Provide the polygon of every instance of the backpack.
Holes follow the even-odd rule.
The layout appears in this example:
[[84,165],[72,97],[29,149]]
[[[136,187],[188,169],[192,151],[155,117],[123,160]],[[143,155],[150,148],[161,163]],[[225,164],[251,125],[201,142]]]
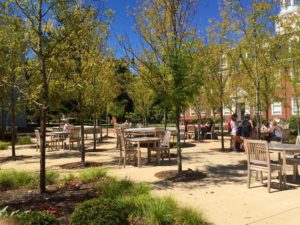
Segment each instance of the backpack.
[[230,132],[231,134],[231,129],[232,131],[231,126],[231,121],[230,119],[227,123],[226,128],[229,134]]
[[250,137],[251,135],[252,130],[251,123],[250,124],[249,120],[244,120],[242,123],[241,129],[242,131],[242,136],[245,137]]

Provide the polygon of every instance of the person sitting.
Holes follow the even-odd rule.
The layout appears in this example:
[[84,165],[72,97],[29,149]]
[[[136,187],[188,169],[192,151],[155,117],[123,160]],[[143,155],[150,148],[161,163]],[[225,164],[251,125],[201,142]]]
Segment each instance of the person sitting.
[[281,141],[282,135],[282,133],[280,129],[277,125],[277,123],[275,120],[271,122],[271,126],[270,127],[267,131],[267,134],[265,138],[268,142],[273,141]]
[[67,120],[63,128],[64,133],[65,132],[69,132],[70,130],[70,126],[71,128],[69,121]]
[[201,134],[203,140],[205,138],[206,134],[207,133],[211,131],[212,123],[211,125],[210,121],[205,122],[207,123],[202,123],[200,129],[201,127]]

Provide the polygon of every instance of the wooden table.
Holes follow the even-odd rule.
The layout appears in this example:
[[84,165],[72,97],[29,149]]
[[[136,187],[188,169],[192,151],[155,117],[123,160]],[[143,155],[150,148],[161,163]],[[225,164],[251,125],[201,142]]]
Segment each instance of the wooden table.
[[[57,138],[56,142],[57,141],[60,142],[61,140],[62,144],[62,145],[63,150],[65,146],[64,145],[64,141],[68,135],[70,133],[67,131],[54,131],[48,134],[52,136],[52,139],[55,138],[53,139]],[[57,149],[57,145],[56,143],[56,147]]]
[[[155,145],[160,142],[160,138],[158,137],[136,137],[134,138],[127,138],[126,140],[131,143],[137,143],[138,147],[138,167],[140,167],[141,156],[140,144],[142,143],[146,143],[148,144],[148,148],[149,148],[149,144],[152,143]],[[149,160],[151,156],[149,155],[149,151],[147,151],[148,153],[148,160]]]
[[279,156],[279,160],[281,157],[281,152],[282,154],[282,162],[283,172],[284,188],[286,188],[286,166],[287,168],[286,160],[286,156],[288,153],[292,154],[296,153],[300,153],[300,145],[292,144],[283,144],[279,142],[270,142],[269,145],[269,150],[274,152],[278,152]]

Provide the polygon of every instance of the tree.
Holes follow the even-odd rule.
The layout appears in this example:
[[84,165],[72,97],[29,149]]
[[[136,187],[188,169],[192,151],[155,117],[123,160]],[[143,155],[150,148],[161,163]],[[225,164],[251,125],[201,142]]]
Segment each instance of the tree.
[[[274,75],[274,66],[276,61],[273,56],[273,52],[270,51],[274,32],[274,14],[275,5],[270,1],[263,1],[253,0],[249,2],[249,6],[243,5],[241,1],[235,1],[232,5],[232,10],[230,13],[232,16],[232,23],[237,36],[241,37],[237,47],[240,63],[237,64],[238,66],[239,73],[245,76],[245,78],[251,80],[249,88],[254,90],[255,113],[259,128],[261,124],[261,111],[262,107],[261,98],[261,94],[264,87],[262,83],[265,77],[272,76]],[[260,138],[260,129],[258,129],[258,134]],[[252,90],[249,94],[253,93]],[[268,85],[268,82],[264,83]]]
[[148,121],[149,113],[150,109],[153,104],[153,100],[152,90],[148,88],[147,87],[141,77],[136,77],[134,81],[129,87],[128,93],[131,99],[133,100],[135,112],[143,118],[143,122],[144,126],[148,126]]
[[[25,29],[23,21],[18,17],[12,13],[14,9],[7,8],[5,13],[1,14],[0,17],[1,22],[0,29],[0,53],[0,57],[2,62],[0,66],[0,70],[1,78],[0,82],[2,83],[1,87],[3,91],[2,99],[9,98],[8,102],[9,110],[11,118],[11,133],[12,137],[11,141],[12,147],[12,157],[16,156],[15,146],[17,133],[16,126],[16,114],[19,104],[20,94],[18,94],[16,86],[20,85],[20,84],[24,78],[23,68],[26,47],[25,38]],[[5,92],[7,96],[3,96]]]
[[[109,26],[107,19],[108,14],[104,14],[105,11],[100,11],[102,8],[97,11],[92,5],[92,3],[82,4],[80,1],[75,4],[71,3],[68,7],[62,7],[62,9],[59,13],[59,21],[64,27],[62,35],[67,37],[65,42],[61,43],[62,57],[66,59],[64,64],[66,72],[68,85],[68,90],[71,96],[75,96],[77,116],[79,120],[81,129],[81,162],[85,162],[84,128],[84,123],[85,115],[89,114],[87,110],[88,108],[89,96],[91,102],[95,101],[93,106],[94,122],[95,123],[96,111],[94,107],[101,101],[96,101],[96,83],[99,84],[100,73],[102,73],[101,69],[100,62],[106,62],[102,60],[104,53],[103,49],[105,49]],[[98,15],[99,12],[101,16]],[[104,66],[103,68],[108,68]]]
[[176,117],[177,140],[178,172],[182,172],[182,162],[180,136],[179,127],[181,110],[185,107],[189,99],[195,94],[195,90],[199,88],[199,84],[201,80],[194,62],[195,58],[195,52],[197,48],[197,37],[196,32],[192,25],[193,18],[198,0],[172,0],[168,1],[162,0],[147,0],[140,3],[139,7],[134,12],[134,17],[136,22],[135,27],[142,41],[140,54],[128,45],[122,44],[134,59],[137,70],[144,69],[148,69],[147,73],[139,73],[140,75],[154,92],[161,91],[165,93],[166,102],[170,102],[175,111]]

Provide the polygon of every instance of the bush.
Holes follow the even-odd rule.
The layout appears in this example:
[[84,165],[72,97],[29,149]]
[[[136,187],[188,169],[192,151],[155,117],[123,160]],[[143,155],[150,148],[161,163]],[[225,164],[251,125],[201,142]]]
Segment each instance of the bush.
[[92,168],[85,170],[82,172],[81,172],[79,176],[81,181],[84,183],[87,183],[98,178],[105,177],[107,176],[107,171],[105,169],[101,168]]
[[75,180],[76,180],[76,176],[72,173],[68,173],[70,174],[65,175],[61,180],[63,184],[67,184]]
[[124,225],[129,224],[127,220],[128,216],[127,211],[124,206],[119,203],[121,202],[106,198],[99,198],[97,199],[92,199],[84,202],[78,205],[71,216],[70,221],[70,225],[96,224],[99,225]]
[[[59,174],[57,171],[46,171],[46,185],[50,185],[54,184],[58,182]],[[39,177],[36,178],[39,179]]]
[[0,189],[9,190],[9,189],[26,188],[32,188],[37,186],[38,182],[38,181],[37,177],[33,174],[29,172],[22,171],[8,170],[3,170],[1,171],[0,172]]
[[208,223],[202,218],[201,214],[189,208],[181,208],[183,209],[179,209],[175,215],[175,225],[207,225]]
[[291,116],[287,121],[287,122],[289,125],[289,127],[291,131],[291,133],[297,135],[298,131],[298,123],[300,122],[300,118],[296,116]]
[[5,142],[0,141],[0,150],[4,150],[8,148],[8,144],[9,143]]
[[31,137],[29,136],[21,136],[17,137],[17,144],[19,145],[23,145],[32,144]]
[[[38,187],[39,179],[39,175],[34,173],[25,171],[7,170],[1,170],[0,173],[0,189],[8,190],[22,188],[36,188]],[[53,184],[57,182],[59,176],[58,172],[54,171],[47,171],[46,174],[46,184],[49,185]]]
[[156,225],[163,225],[174,224],[174,220],[176,213],[177,209],[177,205],[175,201],[168,197],[164,197],[166,198],[154,198],[152,202],[149,205],[149,206],[144,213],[145,221],[146,219],[147,224]]
[[24,212],[18,213],[12,217],[21,225],[59,225],[59,222],[54,216],[41,211],[26,211],[28,212]]

